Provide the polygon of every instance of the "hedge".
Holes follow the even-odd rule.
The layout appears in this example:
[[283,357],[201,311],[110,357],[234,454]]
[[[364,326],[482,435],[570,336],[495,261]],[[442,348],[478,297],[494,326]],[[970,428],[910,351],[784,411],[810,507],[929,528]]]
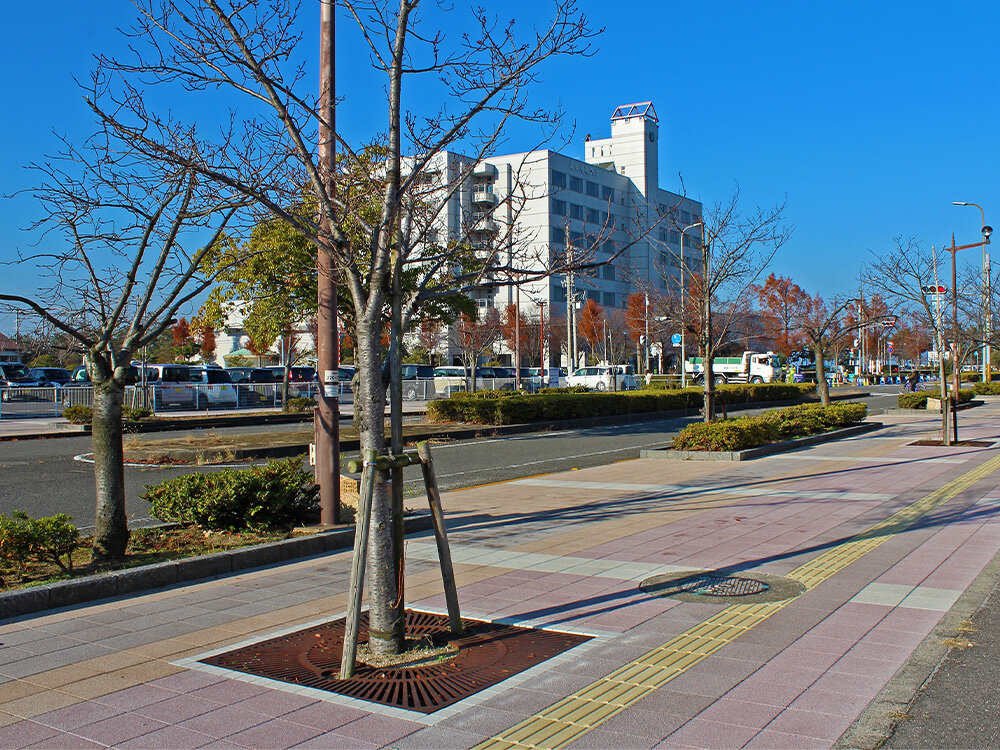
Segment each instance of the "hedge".
[[257,532],[280,529],[287,530],[304,520],[317,506],[318,487],[314,484],[312,475],[302,469],[302,457],[295,457],[282,460],[272,460],[265,465],[246,469],[229,469],[207,474],[189,474],[149,486],[141,497],[150,503],[150,513],[159,520],[196,525],[202,529],[235,532],[247,530]]
[[675,437],[672,447],[678,450],[713,451],[738,451],[788,439],[826,432],[863,421],[867,414],[867,405],[855,403],[844,403],[825,406],[818,404],[805,404],[767,412],[758,416],[694,423],[687,426]]
[[[918,392],[898,394],[897,401],[898,408],[927,409],[927,398],[940,398],[940,391],[918,391]],[[959,404],[971,402],[975,394],[989,394],[990,385],[984,384],[978,384],[973,388],[957,390]],[[996,393],[1000,395],[1000,389],[996,389]]]
[[978,382],[974,384],[972,391],[977,395],[1000,395],[1000,382],[990,382],[988,383]]
[[[566,389],[548,389],[539,395],[507,391],[460,392],[446,398],[428,403],[428,418],[436,422],[461,422],[479,424],[508,424],[551,421],[576,418],[633,414],[702,408],[704,392],[699,388],[636,391],[605,393],[582,393]],[[814,390],[814,384],[765,384],[761,385],[727,385],[716,388],[717,403],[722,404],[796,400]]]

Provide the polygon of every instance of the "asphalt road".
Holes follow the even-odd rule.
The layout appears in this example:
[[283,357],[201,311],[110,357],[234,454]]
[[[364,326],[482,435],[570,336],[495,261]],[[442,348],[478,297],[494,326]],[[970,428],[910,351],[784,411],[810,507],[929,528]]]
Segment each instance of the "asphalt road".
[[[472,440],[438,445],[433,448],[438,479],[442,490],[448,490],[564,470],[594,466],[637,457],[641,449],[667,444],[688,419],[674,419],[560,432],[543,431],[515,436]],[[19,509],[34,517],[67,512],[85,532],[93,525],[94,487],[92,464],[73,458],[91,452],[90,436],[67,438],[0,442],[0,514]],[[140,526],[157,522],[148,515],[148,505],[139,498],[147,485],[195,471],[212,471],[218,468],[189,466],[164,468],[130,467],[125,468],[126,509],[131,525]],[[872,387],[872,396],[866,399],[873,414],[894,405],[899,386]],[[405,493],[411,496],[423,493],[419,467],[409,467],[404,474]],[[284,426],[220,428],[219,433],[263,432]],[[197,431],[170,433],[174,437]]]

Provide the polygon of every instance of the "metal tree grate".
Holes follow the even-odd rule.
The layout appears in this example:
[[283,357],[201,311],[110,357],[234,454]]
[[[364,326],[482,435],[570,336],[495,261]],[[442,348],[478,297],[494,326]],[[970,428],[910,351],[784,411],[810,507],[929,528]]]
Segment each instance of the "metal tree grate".
[[[360,664],[349,680],[338,680],[343,644],[345,622],[341,619],[203,659],[203,663],[427,714],[457,702],[590,639],[586,636],[463,619],[464,634],[456,637],[449,632],[447,616],[407,610],[407,639],[422,639],[434,647],[452,644],[458,647],[458,654],[449,660],[414,666],[378,668]],[[367,613],[362,613],[359,642],[367,643],[368,633]]]

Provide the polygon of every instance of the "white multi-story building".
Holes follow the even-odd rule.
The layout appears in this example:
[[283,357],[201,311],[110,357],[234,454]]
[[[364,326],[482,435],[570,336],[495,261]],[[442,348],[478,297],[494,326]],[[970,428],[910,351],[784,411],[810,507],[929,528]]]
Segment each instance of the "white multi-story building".
[[[461,187],[454,192],[439,220],[440,230],[448,238],[471,237],[473,244],[494,242],[499,263],[523,268],[526,261],[541,266],[572,253],[574,258],[610,262],[589,272],[572,275],[577,300],[593,299],[605,309],[624,308],[630,293],[655,289],[677,289],[680,275],[680,229],[701,221],[702,204],[658,186],[659,133],[657,117],[651,101],[617,107],[611,119],[611,137],[602,139],[585,138],[583,159],[545,150],[488,157],[476,164],[457,153],[440,154],[428,174],[429,184],[454,185],[455,175],[464,175]],[[480,307],[493,306],[502,309],[519,297],[523,315],[537,315],[539,303],[545,303],[553,314],[566,314],[568,280],[558,274],[522,285],[518,296],[511,287],[489,287],[473,295]],[[687,269],[698,268],[700,256],[695,247],[700,237],[700,227],[687,231],[684,248]]]

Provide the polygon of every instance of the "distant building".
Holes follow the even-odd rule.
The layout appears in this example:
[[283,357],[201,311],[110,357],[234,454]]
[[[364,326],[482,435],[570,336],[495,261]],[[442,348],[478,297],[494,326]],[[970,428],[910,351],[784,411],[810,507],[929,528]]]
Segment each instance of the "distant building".
[[[590,298],[606,309],[625,308],[629,293],[650,289],[675,290],[679,288],[680,229],[701,221],[702,204],[659,186],[658,165],[659,130],[657,116],[651,101],[617,107],[611,118],[611,137],[585,140],[583,160],[548,150],[487,157],[477,165],[463,155],[448,151],[439,155],[426,171],[425,182],[442,190],[455,189],[439,222],[441,239],[468,237],[485,247],[515,220],[520,254],[537,259],[538,268],[562,254],[592,252],[600,261],[627,247],[613,262],[584,274],[574,274],[574,290],[579,304]],[[537,316],[540,302],[547,306],[548,314],[567,315],[567,279],[558,274],[520,287],[521,315]],[[483,288],[472,295],[480,308],[495,307],[501,311],[516,300],[515,289],[504,287]],[[687,231],[684,247],[687,266],[698,268],[700,255],[695,246],[700,239],[700,226]],[[511,195],[528,196],[518,216],[513,217]],[[463,184],[455,187],[455,175],[465,175]],[[501,263],[506,262],[503,248],[498,248]]]
[[0,362],[20,362],[22,354],[15,342],[4,334],[0,333]]

